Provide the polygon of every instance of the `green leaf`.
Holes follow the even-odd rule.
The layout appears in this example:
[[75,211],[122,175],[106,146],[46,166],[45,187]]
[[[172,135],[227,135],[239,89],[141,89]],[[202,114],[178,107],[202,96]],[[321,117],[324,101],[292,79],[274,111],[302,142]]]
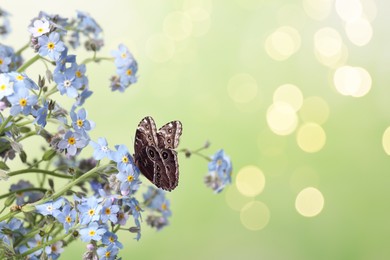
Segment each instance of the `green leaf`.
[[9,170],[10,169],[5,162],[1,161],[0,162],[0,169],[5,170]]
[[49,161],[50,160],[56,155],[56,151],[52,150],[47,150],[49,151],[46,151],[43,155],[42,159],[45,161]]

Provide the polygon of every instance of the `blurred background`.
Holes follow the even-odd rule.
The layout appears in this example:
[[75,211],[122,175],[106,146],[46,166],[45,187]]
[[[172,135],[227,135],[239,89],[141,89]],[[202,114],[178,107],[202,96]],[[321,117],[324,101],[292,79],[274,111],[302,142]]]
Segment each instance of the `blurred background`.
[[[124,93],[109,91],[109,78],[115,71],[114,64],[107,62],[89,65],[87,72],[94,95],[84,105],[97,127],[90,133],[93,140],[104,135],[110,144],[125,144],[132,150],[135,131],[139,121],[146,115],[153,115],[158,127],[176,118],[183,122],[183,133],[179,148],[197,149],[209,140],[212,146],[203,153],[208,156],[223,148],[233,161],[233,185],[216,195],[202,183],[207,170],[207,161],[199,157],[187,158],[180,154],[180,180],[178,188],[168,194],[173,212],[169,227],[157,233],[143,225],[141,241],[137,242],[132,234],[121,233],[120,238],[125,247],[120,254],[125,259],[390,259],[390,171],[390,107],[389,96],[390,36],[388,29],[390,14],[390,2],[386,0],[252,0],[219,1],[213,0],[95,1],[89,0],[43,1],[1,0],[1,7],[11,14],[12,34],[0,42],[18,49],[29,41],[27,26],[40,10],[65,17],[75,17],[75,10],[85,11],[95,18],[104,31],[106,45],[98,56],[106,56],[122,42],[130,48],[139,63],[139,81]],[[62,255],[63,259],[79,259],[85,250],[85,243],[74,243]],[[92,54],[78,50],[69,52],[78,55],[80,61]],[[37,77],[32,67],[28,73],[33,79]],[[0,187],[7,189],[11,180]]]

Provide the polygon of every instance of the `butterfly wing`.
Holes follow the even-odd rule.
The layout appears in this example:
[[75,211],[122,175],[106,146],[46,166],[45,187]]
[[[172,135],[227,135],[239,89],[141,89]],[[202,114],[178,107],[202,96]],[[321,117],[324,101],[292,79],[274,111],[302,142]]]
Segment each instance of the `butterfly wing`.
[[157,143],[159,148],[176,149],[179,143],[179,139],[182,133],[182,125],[180,121],[171,121],[160,128],[157,133],[157,137],[158,141]]
[[157,147],[158,140],[157,137],[157,131],[155,123],[153,119],[153,118],[148,116],[142,119],[137,128],[135,136],[135,140],[134,149],[136,153],[142,149],[142,147],[149,146],[153,146]]
[[168,177],[169,181],[169,185],[165,186],[166,187],[162,189],[170,190],[168,191],[175,189],[178,184],[179,172],[179,168],[177,156],[177,152],[171,149],[161,149],[160,152],[160,156],[162,160],[163,164],[165,168],[165,173]]
[[182,125],[180,121],[173,121],[160,128],[158,132],[157,132],[154,120],[150,117],[146,117],[141,120],[136,131],[134,148],[135,154],[134,153],[135,163],[143,175],[158,187],[170,191],[174,189],[178,184],[178,169],[177,152],[172,150],[178,146],[180,136],[182,132]]

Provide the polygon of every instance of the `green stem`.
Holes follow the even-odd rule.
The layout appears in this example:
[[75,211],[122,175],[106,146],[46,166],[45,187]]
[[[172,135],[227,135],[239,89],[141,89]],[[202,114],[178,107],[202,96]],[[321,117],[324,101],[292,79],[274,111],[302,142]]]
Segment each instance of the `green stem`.
[[22,257],[28,256],[29,255],[45,247],[55,243],[56,242],[64,239],[68,236],[72,234],[71,232],[68,233],[63,235],[46,242],[42,243],[41,245],[31,249],[27,251],[20,255]]
[[19,73],[24,71],[30,66],[38,60],[39,60],[40,56],[41,55],[37,54],[29,60],[16,70],[18,71],[16,72],[20,72]]
[[57,92],[58,90],[56,86],[55,86],[44,95],[45,99],[46,99],[51,95]]
[[103,169],[109,166],[111,164],[107,164],[99,167],[96,167],[92,169],[86,173],[82,175],[78,178],[69,183],[61,188],[60,190],[56,192],[51,196],[44,199],[31,204],[29,205],[34,205],[32,206],[43,204],[49,201],[54,200],[55,200],[64,194],[74,186],[81,182],[82,182],[93,176],[96,172],[98,172]]
[[39,227],[34,230],[32,230],[28,233],[23,235],[21,239],[19,241],[15,241],[14,247],[15,245],[15,247],[20,244],[23,244],[40,232],[41,228]]
[[0,126],[0,134],[2,134],[4,129],[5,129],[6,125],[12,120],[13,116],[10,115]]
[[9,213],[1,217],[0,218],[0,222],[5,221],[3,220],[11,219],[15,216],[20,212],[22,211],[12,211],[14,212],[9,212]]
[[19,126],[24,126],[32,123],[34,120],[27,120],[16,124],[16,126],[21,127]]
[[26,44],[18,50],[15,54],[16,56],[21,55],[21,53],[25,50],[30,46],[30,42]]
[[26,189],[15,190],[11,192],[1,195],[0,194],[0,199],[6,198],[7,197],[15,193],[21,193],[29,191],[39,191],[46,192],[47,190],[48,189],[40,188],[24,188]]
[[30,169],[26,169],[15,171],[8,173],[8,176],[13,176],[22,174],[27,173],[41,173],[54,176],[57,177],[69,179],[71,179],[74,177],[66,175],[60,173],[56,173],[51,171],[40,169],[32,168]]
[[95,57],[85,59],[81,64],[86,64],[92,62],[99,62],[103,60],[112,61],[114,61],[114,58],[108,57],[97,57],[93,56]]
[[35,136],[36,135],[36,131],[31,131],[26,134],[17,139],[18,143],[19,142],[23,140],[26,139],[31,136]]

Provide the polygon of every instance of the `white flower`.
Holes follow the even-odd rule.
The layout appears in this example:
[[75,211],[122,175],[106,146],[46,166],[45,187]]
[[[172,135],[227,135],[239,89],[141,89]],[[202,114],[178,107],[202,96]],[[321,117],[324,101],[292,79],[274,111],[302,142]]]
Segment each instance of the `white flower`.
[[31,35],[34,37],[38,37],[50,31],[50,24],[48,20],[44,17],[40,20],[35,20],[32,26],[28,28],[29,32],[33,34]]
[[0,74],[0,101],[3,97],[12,95],[14,92],[12,84],[12,82],[10,82],[10,78],[6,75],[4,74]]

